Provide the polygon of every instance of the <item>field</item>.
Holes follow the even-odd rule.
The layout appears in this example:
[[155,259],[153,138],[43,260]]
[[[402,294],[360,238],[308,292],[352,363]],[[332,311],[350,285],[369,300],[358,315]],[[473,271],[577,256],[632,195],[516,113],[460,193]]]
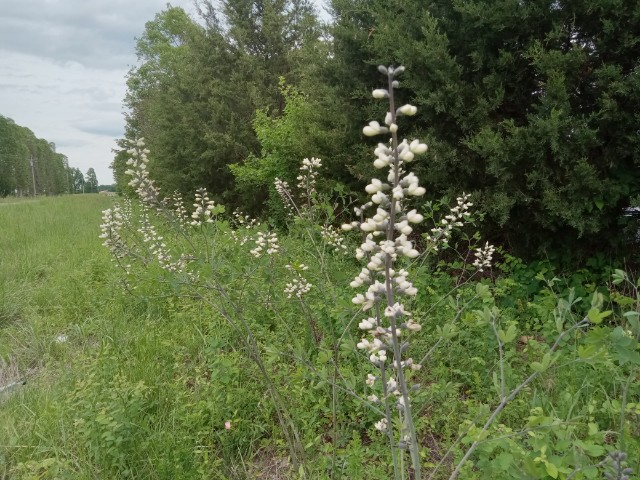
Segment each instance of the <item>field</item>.
[[[265,226],[251,226],[219,210],[213,223],[177,229],[161,215],[149,217],[173,256],[192,252],[190,276],[139,252],[140,263],[125,264],[135,255],[114,259],[99,237],[102,211],[120,200],[90,194],[0,203],[0,479],[387,479],[393,476],[387,438],[375,429],[381,412],[365,381],[372,367],[357,347],[361,317],[349,284],[361,269],[352,254],[358,242],[347,238],[345,253],[320,235],[308,215],[278,232],[278,251],[269,255],[254,254]],[[409,377],[417,386],[412,400],[424,478],[447,479],[459,463],[461,479],[506,478],[602,478],[602,473],[640,468],[640,363],[635,282],[610,267],[558,276],[551,265],[526,265],[504,253],[490,274],[463,276],[460,264],[411,263],[413,281],[419,292],[411,307],[423,330],[414,333],[409,351],[423,366]],[[304,278],[311,284],[304,294],[292,294],[293,279]],[[129,219],[147,218],[134,202]],[[475,444],[472,456],[461,464],[465,452]],[[500,405],[495,422],[486,423]]]

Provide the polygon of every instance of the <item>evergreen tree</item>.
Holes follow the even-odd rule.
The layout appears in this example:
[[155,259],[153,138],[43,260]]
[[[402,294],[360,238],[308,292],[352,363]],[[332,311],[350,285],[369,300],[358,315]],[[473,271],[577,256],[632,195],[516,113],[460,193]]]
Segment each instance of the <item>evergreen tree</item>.
[[262,1],[228,0],[218,10],[209,2],[202,2],[200,12],[204,21],[204,27],[191,20],[182,9],[171,8],[157,15],[154,21],[147,23],[145,32],[138,42],[137,49],[141,64],[130,72],[126,102],[130,110],[127,120],[127,133],[113,164],[119,188],[125,190],[126,142],[142,136],[151,152],[150,172],[165,191],[178,190],[186,194],[201,186],[207,187],[220,200],[233,203],[239,200],[233,186],[233,178],[229,166],[261,151],[252,124],[256,110],[263,108],[278,115],[285,107],[278,85],[280,75],[296,76],[300,50],[306,40],[317,37],[316,21],[308,0],[278,0]]
[[93,168],[89,168],[86,174],[85,181],[85,189],[86,193],[98,193],[98,185],[99,184],[97,179],[96,174]]
[[475,193],[476,200],[488,213],[490,231],[525,254],[547,246],[595,246],[615,243],[622,226],[622,210],[640,189],[640,138],[637,134],[640,88],[638,73],[640,33],[640,8],[632,0],[529,0],[470,1],[418,0],[332,0],[335,17],[335,67],[327,80],[343,82],[342,98],[353,105],[358,123],[370,117],[370,102],[358,109],[357,103],[373,85],[367,72],[375,73],[374,65],[391,61],[407,66],[408,75],[403,80],[403,99],[417,105],[421,114],[413,127],[418,138],[429,138],[431,157],[420,173],[435,196],[464,190]]

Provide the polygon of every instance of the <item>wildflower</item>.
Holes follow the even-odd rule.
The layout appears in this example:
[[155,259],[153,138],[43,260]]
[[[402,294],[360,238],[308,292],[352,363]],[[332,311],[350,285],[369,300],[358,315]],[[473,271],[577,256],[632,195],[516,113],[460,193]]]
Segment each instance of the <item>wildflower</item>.
[[384,418],[374,424],[374,427],[378,430],[382,432],[384,432],[386,431],[388,427],[388,423],[386,418]]
[[[340,234],[338,230],[330,226],[322,226],[320,231],[322,239],[324,240],[326,244],[338,251],[342,253],[347,253],[347,247],[344,243],[345,239]],[[343,229],[344,231],[344,224]]]
[[279,247],[277,235],[275,232],[267,233],[259,232],[255,241],[256,247],[250,251],[251,255],[257,258],[261,257],[265,253],[271,255],[275,254],[279,251]]
[[[375,213],[364,219],[365,206],[354,210],[361,220],[343,225],[341,229],[348,231],[358,227],[366,236],[356,251],[356,258],[367,263],[361,273],[350,282],[350,286],[357,288],[367,286],[365,293],[357,293],[351,301],[365,311],[371,309],[375,314],[359,322],[358,327],[368,334],[357,343],[357,348],[367,353],[370,362],[382,372],[380,378],[368,373],[366,384],[373,387],[384,375],[389,368],[388,359],[395,374],[387,379],[383,389],[387,394],[382,400],[388,412],[390,405],[388,396],[396,397],[395,406],[401,410],[403,437],[410,433],[409,441],[404,442],[412,448],[417,444],[409,400],[409,390],[404,369],[415,369],[412,359],[402,360],[402,355],[410,345],[407,339],[410,333],[419,331],[421,326],[411,318],[411,314],[401,301],[401,296],[414,297],[418,291],[411,282],[407,271],[396,266],[402,257],[413,259],[421,255],[409,238],[415,225],[423,221],[424,217],[415,209],[406,211],[405,206],[411,197],[419,197],[426,193],[415,174],[406,170],[405,166],[427,151],[427,146],[416,140],[398,142],[396,116],[401,115],[411,116],[417,114],[417,107],[410,105],[404,105],[395,110],[393,99],[393,89],[399,85],[395,77],[403,71],[403,67],[382,67],[378,69],[388,77],[389,90],[373,90],[374,98],[389,98],[390,108],[384,119],[384,127],[374,120],[362,129],[367,137],[391,132],[390,144],[379,143],[374,151],[376,157],[373,164],[376,169],[389,168],[385,179],[373,178],[364,190],[371,196],[366,208],[375,205]],[[386,417],[375,423],[375,429],[384,432],[391,428]],[[418,458],[418,452],[412,450],[412,458]],[[379,400],[377,396],[371,395],[370,400]],[[419,470],[419,464],[414,464],[414,469]]]
[[193,205],[195,209],[191,216],[192,220],[190,225],[194,226],[199,226],[205,223],[213,223],[216,210],[215,202],[209,198],[207,190],[204,188],[200,188],[196,191],[195,198],[195,202]]
[[276,177],[274,183],[276,191],[280,197],[286,209],[289,214],[293,214],[295,208],[289,185],[286,181],[281,180],[281,179]]
[[232,426],[231,423],[231,421],[226,421],[224,425],[226,430],[230,430]]
[[483,248],[476,249],[478,250],[475,253],[475,259],[472,265],[477,268],[479,272],[483,272],[485,268],[490,268],[492,264],[492,258],[495,251],[495,247],[487,242]]

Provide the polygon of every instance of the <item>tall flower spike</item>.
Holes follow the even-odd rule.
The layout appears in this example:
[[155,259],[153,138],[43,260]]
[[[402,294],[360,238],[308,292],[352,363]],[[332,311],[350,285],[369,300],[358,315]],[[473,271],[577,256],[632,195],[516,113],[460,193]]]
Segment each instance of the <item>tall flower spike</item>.
[[[405,105],[396,109],[394,101],[394,89],[400,86],[396,78],[405,68],[380,66],[378,70],[387,77],[387,88],[373,90],[373,98],[389,100],[389,108],[383,126],[375,120],[363,128],[363,135],[370,136],[390,133],[390,143],[379,143],[374,152],[376,158],[373,164],[376,169],[389,169],[385,179],[373,178],[364,190],[371,196],[367,205],[376,208],[369,218],[364,218],[364,207],[355,212],[362,217],[359,221],[343,225],[343,230],[360,229],[365,235],[363,242],[356,252],[356,258],[366,262],[366,268],[349,284],[354,288],[366,288],[366,292],[356,294],[352,301],[364,311],[376,312],[358,322],[360,327],[366,334],[357,345],[368,357],[372,365],[379,370],[379,375],[368,374],[366,385],[378,389],[378,394],[370,397],[380,400],[385,406],[385,417],[375,424],[376,428],[389,436],[396,473],[399,468],[395,450],[402,443],[411,453],[415,479],[420,479],[420,461],[409,396],[407,372],[421,368],[411,359],[402,360],[402,354],[408,349],[410,333],[419,332],[421,325],[411,318],[411,313],[402,302],[401,297],[414,297],[418,291],[409,280],[409,272],[401,268],[397,271],[395,266],[403,257],[413,259],[420,255],[409,238],[414,225],[423,221],[423,216],[414,209],[404,212],[408,198],[424,195],[425,191],[415,174],[406,170],[405,166],[427,151],[427,146],[418,140],[398,142],[398,115],[411,116],[417,114],[417,106]],[[400,410],[400,433],[396,435],[391,411]]]

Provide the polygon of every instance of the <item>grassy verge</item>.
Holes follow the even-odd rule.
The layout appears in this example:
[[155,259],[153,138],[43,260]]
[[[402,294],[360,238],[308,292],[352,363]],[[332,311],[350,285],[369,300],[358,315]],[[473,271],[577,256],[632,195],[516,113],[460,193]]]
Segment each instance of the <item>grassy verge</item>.
[[[31,200],[0,206],[0,387],[19,382],[0,394],[0,479],[302,479],[302,470],[293,471],[275,407],[255,362],[251,361],[242,338],[221,315],[215,289],[198,298],[152,263],[138,269],[126,287],[98,238],[101,210],[113,203],[110,198],[89,195]],[[448,273],[419,268],[415,280],[420,293],[413,309],[424,327],[410,352],[417,359],[430,352],[414,379],[423,386],[415,394],[422,460],[429,479],[446,479],[470,443],[480,442],[460,478],[560,478],[589,479],[603,472],[606,455],[622,447],[628,452],[628,464],[637,470],[640,433],[640,355],[622,311],[630,291],[609,291],[587,281],[572,286],[536,275],[523,265],[504,265],[505,275],[469,283],[447,298],[453,279]],[[360,399],[371,392],[363,383],[371,366],[354,345],[361,337],[348,283],[360,269],[350,256],[313,249],[296,228],[281,238],[279,255],[256,258],[249,253],[256,243],[233,240],[226,221],[202,228],[215,237],[214,270],[207,261],[199,265],[203,280],[220,281],[236,308],[233,314],[244,317],[256,339],[264,366],[298,432],[305,456],[306,479],[389,479],[389,450],[373,425],[381,418]],[[589,309],[589,298],[601,291],[614,312],[606,317],[593,314],[593,325],[559,345],[562,355],[544,360],[562,325],[581,320]],[[314,286],[301,302],[286,297],[285,288],[292,275],[283,263],[310,265],[304,273]],[[534,371],[541,372],[503,411],[486,433],[480,429],[496,405],[500,390],[509,391]],[[497,337],[501,339],[502,364],[498,361]],[[255,234],[247,229],[235,235]]]

